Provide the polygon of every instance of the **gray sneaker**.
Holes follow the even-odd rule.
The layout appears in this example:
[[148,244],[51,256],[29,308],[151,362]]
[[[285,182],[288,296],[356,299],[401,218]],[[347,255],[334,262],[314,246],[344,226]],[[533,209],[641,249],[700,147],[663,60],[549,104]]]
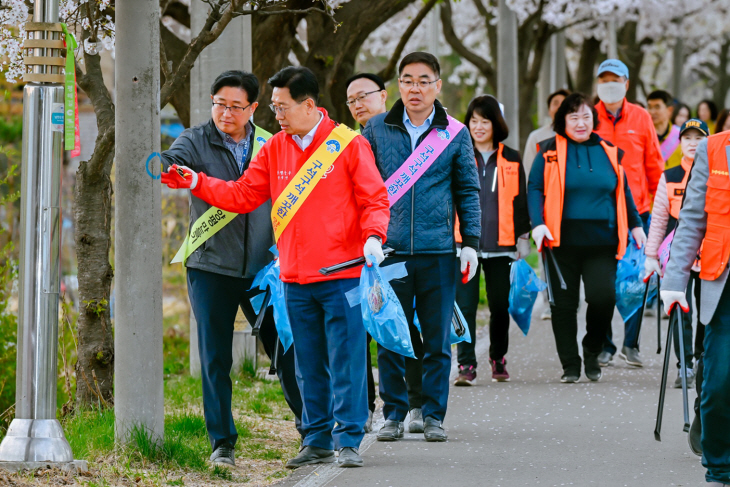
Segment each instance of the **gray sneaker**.
[[410,419],[409,423],[408,428],[409,433],[424,433],[424,424],[423,420],[422,411],[420,408],[415,408],[410,411]]
[[312,446],[305,446],[299,453],[297,456],[287,462],[286,468],[291,469],[295,469],[305,465],[324,463],[334,463],[336,460],[333,450],[324,449]]
[[613,365],[613,355],[606,351],[602,351],[598,356],[598,362],[601,367],[605,367]]
[[[693,387],[695,379],[695,375],[692,368],[687,368],[687,372],[686,376],[687,386],[689,388]],[[682,378],[681,369],[678,369],[678,373],[674,383],[674,388],[680,389],[682,387],[682,383],[681,378]]]
[[383,426],[379,431],[377,435],[377,441],[395,441],[403,437],[404,433],[404,429],[403,422],[392,420],[386,420]]
[[345,447],[339,450],[339,454],[338,461],[339,467],[344,468],[363,467],[363,458],[359,455],[359,451],[357,448],[349,447]]
[[212,454],[209,459],[212,463],[219,464],[223,464],[228,465],[235,466],[235,461],[234,448],[228,445],[222,445],[217,448]]
[[443,442],[447,440],[447,436],[441,422],[434,418],[429,417],[424,420],[424,437],[427,442]]
[[643,362],[640,356],[638,348],[629,348],[624,346],[621,351],[619,355],[629,365],[636,367],[643,367]]
[[368,418],[365,424],[364,428],[364,432],[367,433],[373,432],[372,431],[373,415],[373,411],[368,411]]

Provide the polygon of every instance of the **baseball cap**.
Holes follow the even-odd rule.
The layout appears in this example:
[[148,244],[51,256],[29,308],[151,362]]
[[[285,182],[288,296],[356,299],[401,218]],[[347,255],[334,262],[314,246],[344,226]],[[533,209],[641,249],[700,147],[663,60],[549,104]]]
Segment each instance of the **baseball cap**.
[[697,130],[705,137],[709,136],[709,130],[707,125],[704,121],[697,119],[690,119],[683,124],[680,129],[680,137],[688,130],[693,129]]
[[601,63],[598,69],[597,77],[599,77],[606,72],[610,72],[618,76],[622,76],[628,79],[629,77],[629,71],[627,67],[624,63],[617,59],[607,59]]

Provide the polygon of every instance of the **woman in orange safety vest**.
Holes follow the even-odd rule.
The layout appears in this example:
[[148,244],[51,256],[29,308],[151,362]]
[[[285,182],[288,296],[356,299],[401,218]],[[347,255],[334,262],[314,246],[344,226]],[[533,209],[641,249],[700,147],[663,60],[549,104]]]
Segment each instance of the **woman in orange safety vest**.
[[559,287],[555,266],[550,265],[548,270],[553,285],[552,326],[563,371],[561,382],[572,383],[579,381],[582,365],[577,342],[577,313],[580,296],[580,281],[585,283],[587,332],[583,340],[583,362],[586,376],[593,381],[599,380],[602,372],[597,358],[602,350],[604,336],[611,325],[615,304],[615,278],[618,260],[625,254],[630,228],[637,245],[643,245],[646,239],[639,214],[634,203],[621,162],[623,152],[594,133],[595,110],[585,96],[575,92],[565,99],[555,116],[554,125],[556,136],[539,143],[539,152],[533,164],[528,183],[528,206],[533,228],[533,237],[540,251],[544,244],[551,248],[567,285],[565,291]]

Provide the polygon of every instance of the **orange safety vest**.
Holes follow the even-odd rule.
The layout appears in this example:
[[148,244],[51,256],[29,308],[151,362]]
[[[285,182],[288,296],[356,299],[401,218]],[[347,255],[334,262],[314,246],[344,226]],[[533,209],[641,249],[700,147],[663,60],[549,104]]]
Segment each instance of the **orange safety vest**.
[[[559,135],[555,135],[556,150],[549,150],[544,152],[545,165],[544,170],[544,220],[554,240],[548,243],[551,248],[560,247],[561,229],[565,188],[565,179],[567,152],[567,139]],[[618,160],[618,148],[610,145],[601,139],[602,145],[617,175],[618,182],[616,192],[617,219],[619,243],[616,257],[619,261],[624,255],[628,240],[628,225],[627,208],[625,196],[625,181],[624,170]]]
[[[669,210],[670,214],[674,220],[678,220],[681,207],[688,180],[692,163],[690,160],[687,164],[683,158],[681,165],[665,171],[666,187],[669,204]],[[679,175],[680,170],[684,173],[680,180]]]
[[705,201],[705,211],[707,215],[707,226],[701,252],[701,265],[700,278],[706,280],[715,280],[721,276],[727,266],[730,255],[730,178],[726,150],[729,140],[729,132],[709,136],[707,144],[709,173]]
[[[497,170],[498,206],[499,223],[498,236],[498,245],[501,247],[507,247],[516,245],[516,240],[514,222],[514,200],[519,194],[519,169],[520,163],[511,161],[504,158],[503,153],[504,145],[499,142],[497,153]],[[455,223],[455,238],[457,243],[461,243],[461,236],[459,230],[459,221],[457,216]],[[485,165],[489,161],[484,161]],[[478,163],[475,158],[475,163]]]

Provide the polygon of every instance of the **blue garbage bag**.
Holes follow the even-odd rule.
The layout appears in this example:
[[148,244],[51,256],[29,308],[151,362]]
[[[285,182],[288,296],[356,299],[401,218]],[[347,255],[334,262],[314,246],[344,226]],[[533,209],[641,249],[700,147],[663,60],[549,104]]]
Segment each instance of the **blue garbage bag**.
[[510,278],[509,307],[508,311],[526,337],[529,330],[531,321],[532,311],[539,292],[545,290],[547,286],[537,275],[528,263],[523,258],[511,263]]
[[[462,342],[472,343],[472,341],[468,325],[461,311],[456,302],[455,301],[452,317],[450,336],[450,343],[453,345]],[[460,319],[466,332],[461,337],[456,334],[456,327],[455,320]],[[414,310],[414,326],[421,332],[420,322],[416,313]]]
[[[638,311],[642,305],[644,292],[647,285],[643,282],[644,272],[644,266],[646,257],[643,248],[637,249],[633,236],[629,233],[629,239],[626,251],[624,257],[618,262],[615,283],[616,305],[622,318],[626,321]],[[656,294],[656,286],[652,286],[648,300],[652,299]]]
[[[264,292],[268,287],[271,291],[271,299],[268,306],[273,306],[275,325],[285,353],[293,342],[293,336],[286,306],[283,284],[280,278],[280,267],[276,245],[268,249],[275,255],[276,259],[259,271],[254,279],[251,289],[258,288]],[[257,313],[262,312],[261,308],[263,304],[265,293],[260,293],[249,300]]]
[[404,312],[396,295],[389,283],[393,279],[405,277],[407,273],[404,261],[381,268],[377,263],[373,262],[371,267],[364,265],[361,272],[360,285],[347,292],[346,296],[351,307],[360,305],[364,327],[377,343],[389,350],[411,358],[415,358],[408,325]]

